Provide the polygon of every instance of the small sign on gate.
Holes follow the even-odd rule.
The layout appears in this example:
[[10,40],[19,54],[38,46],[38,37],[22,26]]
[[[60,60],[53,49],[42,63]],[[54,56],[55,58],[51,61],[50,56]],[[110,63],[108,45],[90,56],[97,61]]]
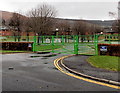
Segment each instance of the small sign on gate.
[[105,51],[106,53],[107,49],[107,46],[100,46],[100,51]]
[[31,48],[33,46],[30,44],[28,44],[28,47]]

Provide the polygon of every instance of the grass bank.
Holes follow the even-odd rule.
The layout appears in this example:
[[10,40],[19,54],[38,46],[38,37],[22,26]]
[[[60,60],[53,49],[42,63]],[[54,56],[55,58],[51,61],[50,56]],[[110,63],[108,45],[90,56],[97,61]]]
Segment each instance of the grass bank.
[[53,45],[55,46],[49,45],[36,45],[35,48],[35,50],[40,51],[44,51],[49,50],[62,48],[62,45]]
[[20,53],[31,52],[29,51],[19,51],[15,50],[17,51],[9,50],[0,50],[0,53]]
[[[36,45],[35,48],[36,51],[48,51],[54,49],[58,49],[62,47],[62,45],[53,45],[55,46],[49,45]],[[7,53],[20,53],[31,52],[33,51],[21,51],[15,50],[17,51],[11,50],[0,50],[0,53],[4,53],[2,54]]]
[[113,71],[120,71],[120,62],[119,61],[120,57],[112,56],[91,56],[93,57],[89,57],[87,60],[91,65],[97,67],[97,68],[101,68]]

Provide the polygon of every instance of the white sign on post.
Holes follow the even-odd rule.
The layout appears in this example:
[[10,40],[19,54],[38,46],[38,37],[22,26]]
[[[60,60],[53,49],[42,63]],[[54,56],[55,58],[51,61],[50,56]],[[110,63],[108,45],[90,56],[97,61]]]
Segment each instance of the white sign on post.
[[28,44],[28,47],[32,47],[32,45],[30,44]]
[[100,51],[107,51],[107,46],[100,46]]

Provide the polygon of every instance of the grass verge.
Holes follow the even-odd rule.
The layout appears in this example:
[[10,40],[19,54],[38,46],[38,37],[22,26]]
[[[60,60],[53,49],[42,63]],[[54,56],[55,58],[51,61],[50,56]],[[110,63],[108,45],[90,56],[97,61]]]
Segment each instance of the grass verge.
[[120,57],[112,56],[91,56],[93,57],[89,57],[87,60],[91,65],[97,67],[97,68],[101,68],[113,71],[120,71],[120,64],[119,59]]
[[53,45],[55,46],[49,45],[36,45],[35,48],[37,51],[44,51],[49,50],[62,48],[62,45]]
[[[53,45],[55,46],[49,45],[36,45],[35,49],[38,51],[43,51],[55,49],[58,49],[62,47],[62,45]],[[17,51],[11,50],[0,50],[0,53],[4,53],[2,54],[7,53],[19,53],[32,52],[30,51],[21,51],[15,50]]]
[[20,53],[31,52],[29,51],[19,51],[7,50],[0,50],[0,53]]

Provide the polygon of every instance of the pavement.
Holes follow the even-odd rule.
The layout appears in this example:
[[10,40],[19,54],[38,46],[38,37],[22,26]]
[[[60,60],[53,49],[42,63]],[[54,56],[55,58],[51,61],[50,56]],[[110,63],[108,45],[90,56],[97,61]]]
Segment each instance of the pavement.
[[[67,75],[61,72],[57,69],[55,68],[54,64],[54,60],[63,56],[66,56],[66,54],[59,54],[52,56],[47,55],[49,54],[45,54],[27,53],[20,53],[16,54],[5,54],[1,55],[2,57],[2,91],[119,91],[120,90],[110,87],[104,86],[97,84],[74,78]],[[74,62],[75,58],[77,63],[79,59],[78,57],[74,57],[74,61],[71,56],[71,58],[65,59],[67,62],[67,60],[72,62],[72,60],[73,60],[74,63],[75,61]],[[65,63],[67,63],[66,61]],[[88,69],[87,67],[86,69]],[[24,92],[26,93],[28,92]]]
[[84,74],[90,76],[97,78],[111,80],[117,82],[119,82],[120,84],[120,77],[119,79],[120,72],[112,71],[99,68],[94,67],[87,62],[86,59],[91,56],[77,55],[76,56],[72,56],[64,59],[63,62],[65,66],[73,70],[74,71]]

